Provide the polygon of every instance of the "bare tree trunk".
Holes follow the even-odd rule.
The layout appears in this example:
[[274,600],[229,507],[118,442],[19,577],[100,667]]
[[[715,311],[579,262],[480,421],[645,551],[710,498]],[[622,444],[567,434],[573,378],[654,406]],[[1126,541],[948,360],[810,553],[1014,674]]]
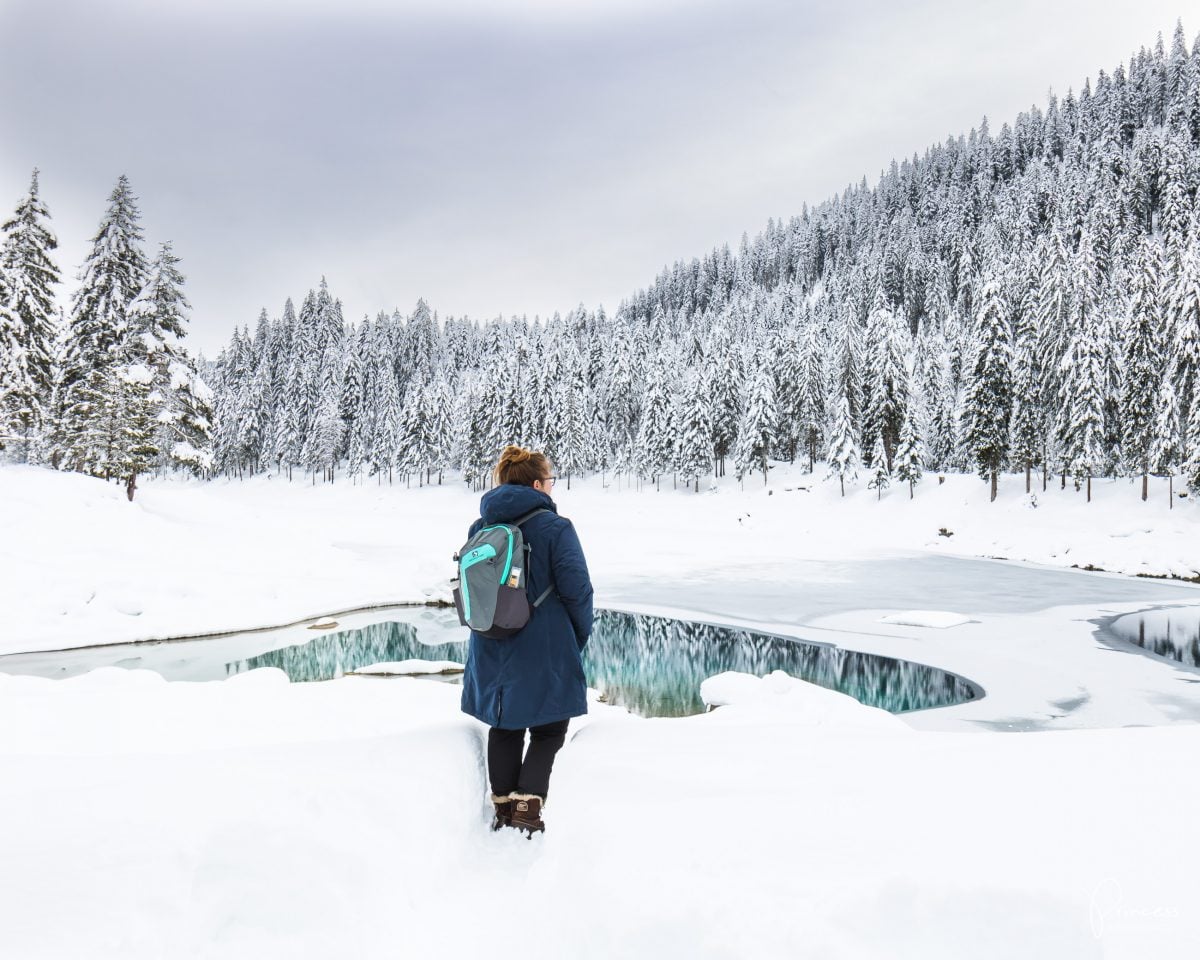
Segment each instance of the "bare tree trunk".
[[1091,502],[1092,488],[1092,478],[1090,473],[1087,478],[1087,502],[1090,503]]
[[1142,480],[1142,486],[1141,499],[1145,502],[1148,498],[1148,474],[1143,471]]
[[1031,491],[1031,464],[1027,462],[1026,471],[1026,492],[1028,495]]
[[129,477],[126,484],[126,490],[128,501],[132,502],[137,488],[136,480],[137,476],[137,472],[133,471]]
[[1173,493],[1173,475],[1169,475],[1169,509],[1173,509],[1174,494]]
[[994,502],[997,497],[998,483],[998,475],[997,470],[993,469],[990,473],[991,490],[990,491],[990,502]]

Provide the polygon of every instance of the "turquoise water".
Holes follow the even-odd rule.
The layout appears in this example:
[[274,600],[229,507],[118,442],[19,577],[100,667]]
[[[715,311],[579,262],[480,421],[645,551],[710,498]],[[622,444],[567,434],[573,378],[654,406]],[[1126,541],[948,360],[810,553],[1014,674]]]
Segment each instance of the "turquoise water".
[[983,694],[977,686],[954,674],[920,664],[726,626],[606,611],[601,613],[585,653],[584,666],[589,685],[600,690],[608,702],[620,704],[643,716],[685,716],[705,711],[699,695],[699,686],[705,678],[728,670],[763,675],[776,670],[852,696],[866,704],[896,713],[965,702]]

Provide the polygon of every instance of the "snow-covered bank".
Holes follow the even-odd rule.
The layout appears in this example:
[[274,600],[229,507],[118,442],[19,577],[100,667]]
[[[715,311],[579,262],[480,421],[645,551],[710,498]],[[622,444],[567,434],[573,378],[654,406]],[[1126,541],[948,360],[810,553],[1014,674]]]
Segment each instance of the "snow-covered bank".
[[[452,555],[476,513],[478,498],[457,482],[421,489],[340,482],[315,486],[264,475],[247,481],[145,480],[133,504],[118,485],[38,468],[0,466],[0,568],[0,606],[7,620],[0,651],[30,650],[247,629],[360,606],[447,598]],[[1091,566],[1134,574],[1200,575],[1197,504],[1183,498],[1169,511],[1165,488],[1143,504],[1130,481],[1095,481],[1091,505],[1072,489],[1037,492],[1037,507],[1024,495],[1023,477],[1005,477],[999,501],[989,504],[987,485],[973,477],[926,478],[911,502],[906,488],[886,491],[881,501],[864,488],[839,498],[837,485],[780,464],[766,489],[753,477],[743,490],[727,479],[716,493],[638,489],[593,478],[556,489],[560,509],[576,521],[602,604],[632,600],[680,605],[672,590],[701,591],[712,583],[753,581],[786,594],[805,588],[830,563],[921,551],[938,554],[1006,557],[1062,566]],[[915,595],[901,609],[925,606]]]
[[[1191,585],[1018,568],[935,556],[951,552],[1002,553],[1071,562],[1180,573],[1197,569],[1194,505],[1141,504],[1127,484],[1098,485],[1092,506],[1052,492],[1034,509],[1006,485],[996,505],[973,477],[918,490],[847,496],[779,468],[770,487],[697,494],[604,489],[597,478],[556,495],[581,532],[601,602],[816,630],[835,643],[1005,679],[979,704],[896,718],[787,677],[722,676],[705,685],[716,711],[683,720],[644,720],[596,703],[559,758],[547,818],[551,832],[533,841],[487,831],[481,728],[458,712],[458,689],[425,680],[356,678],[292,685],[276,670],[256,670],[224,682],[169,684],[150,672],[107,669],[66,681],[0,676],[0,757],[7,772],[0,819],[9,828],[0,865],[0,921],[7,955],[24,958],[481,956],[494,950],[494,931],[521,916],[522,896],[535,900],[543,931],[522,943],[525,956],[915,957],[1054,958],[1192,958],[1200,935],[1189,921],[1200,887],[1191,870],[1200,842],[1155,809],[1191,810],[1200,800],[1200,777],[1186,761],[1200,746],[1200,726],[1061,731],[999,738],[912,728],[995,729],[996,710],[1017,712],[1030,729],[1110,723],[1113,702],[1130,711],[1118,722],[1168,723],[1189,693],[1168,664],[1098,651],[1087,619],[1099,609],[1198,597]],[[455,486],[417,490],[344,484],[311,487],[270,478],[208,484],[148,481],[132,505],[116,485],[31,468],[1,468],[4,649],[26,650],[254,627],[361,605],[441,597],[478,497]],[[1030,705],[1059,710],[1066,719],[1031,712]]]
[[0,918],[5,955],[17,958],[307,957],[484,956],[494,952],[495,930],[521,921],[523,957],[920,958],[1085,958],[1185,960],[1200,950],[1200,933],[1190,921],[1200,889],[1194,870],[1200,839],[1155,809],[1190,810],[1200,801],[1200,777],[1186,759],[1200,750],[1200,727],[1070,732],[1012,737],[914,733],[896,718],[795,680],[724,675],[713,686],[724,707],[687,720],[641,720],[602,705],[577,723],[557,765],[545,836],[531,840],[487,831],[480,728],[458,712],[456,689],[428,681],[354,679],[291,686],[275,671],[261,669],[226,682],[168,684],[148,673],[109,670],[66,681],[0,677],[0,751],[6,771],[0,818],[7,828],[0,870]]

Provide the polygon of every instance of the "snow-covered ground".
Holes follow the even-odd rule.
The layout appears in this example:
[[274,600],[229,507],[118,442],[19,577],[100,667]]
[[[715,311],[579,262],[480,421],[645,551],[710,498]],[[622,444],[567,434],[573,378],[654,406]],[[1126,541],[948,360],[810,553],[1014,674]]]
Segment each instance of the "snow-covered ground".
[[[457,481],[422,489],[339,482],[315,487],[270,476],[212,483],[144,480],[133,504],[118,485],[44,469],[0,466],[0,600],[6,621],[0,652],[57,648],[272,626],[361,606],[449,598],[452,557],[477,511],[478,497]],[[636,489],[594,478],[555,489],[560,511],[576,521],[602,605],[637,601],[677,608],[713,585],[757,583],[763,596],[803,597],[848,582],[838,564],[913,554],[995,557],[1138,574],[1200,577],[1199,503],[1181,498],[1170,511],[1164,482],[1144,504],[1130,481],[1094,481],[1092,504],[1070,486],[1036,493],[1036,508],[1025,498],[1023,477],[1005,477],[998,502],[989,505],[987,484],[971,476],[926,477],[910,502],[907,488],[888,489],[881,500],[860,485],[840,499],[836,484],[783,465],[774,468],[769,488],[753,475],[742,490],[728,477],[716,492]],[[877,606],[857,582],[847,587],[860,608]],[[913,595],[899,609],[923,608],[923,597]]]
[[723,676],[711,697],[726,704],[710,714],[679,720],[641,720],[600,704],[578,723],[556,766],[544,837],[528,840],[487,830],[481,728],[458,712],[456,687],[408,678],[289,685],[276,670],[258,670],[221,683],[167,683],[152,673],[106,669],[72,680],[0,677],[0,751],[6,774],[1,798],[0,921],[6,958],[300,958],[425,956],[479,958],[512,941],[526,957],[867,958],[1193,958],[1200,948],[1195,912],[1200,837],[1185,825],[1200,799],[1199,726],[1003,736],[914,732],[900,720],[800,681]]
[[[992,688],[980,704],[895,717],[788,677],[721,676],[704,687],[715,712],[679,720],[644,720],[596,703],[558,759],[544,838],[488,832],[481,727],[460,714],[456,687],[407,677],[291,684],[276,670],[256,670],[219,683],[167,683],[151,672],[105,669],[65,681],[0,675],[0,830],[0,928],[6,958],[490,956],[515,926],[522,956],[1189,958],[1199,955],[1197,837],[1185,824],[1200,800],[1200,723],[1186,722],[1200,695],[1197,673],[1095,642],[1092,618],[1154,603],[1197,603],[1196,586],[965,561],[971,555],[1194,577],[1200,569],[1194,502],[1142,502],[1130,483],[1095,483],[1092,505],[1068,487],[1025,500],[1022,478],[1006,478],[995,505],[976,478],[928,479],[910,503],[906,489],[838,497],[836,486],[779,467],[766,491],[754,480],[713,493],[627,491],[592,480],[555,495],[579,529],[602,604],[753,624],[944,666]],[[441,598],[477,498],[456,485],[422,490],[338,484],[144,482],[133,505],[116,485],[36,469],[0,467],[2,649],[8,652],[233,630],[330,615],[362,605]],[[1022,729],[1052,728],[1061,718],[1036,714],[1055,698],[1072,729],[995,737],[1007,715]]]

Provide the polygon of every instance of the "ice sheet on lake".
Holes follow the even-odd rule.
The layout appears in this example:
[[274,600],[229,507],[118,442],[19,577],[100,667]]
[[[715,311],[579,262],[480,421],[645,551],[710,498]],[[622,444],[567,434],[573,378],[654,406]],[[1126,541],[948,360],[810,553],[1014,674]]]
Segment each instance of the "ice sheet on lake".
[[912,610],[889,615],[880,618],[879,622],[898,625],[944,629],[962,625],[971,622],[971,617],[957,613],[945,611]]

